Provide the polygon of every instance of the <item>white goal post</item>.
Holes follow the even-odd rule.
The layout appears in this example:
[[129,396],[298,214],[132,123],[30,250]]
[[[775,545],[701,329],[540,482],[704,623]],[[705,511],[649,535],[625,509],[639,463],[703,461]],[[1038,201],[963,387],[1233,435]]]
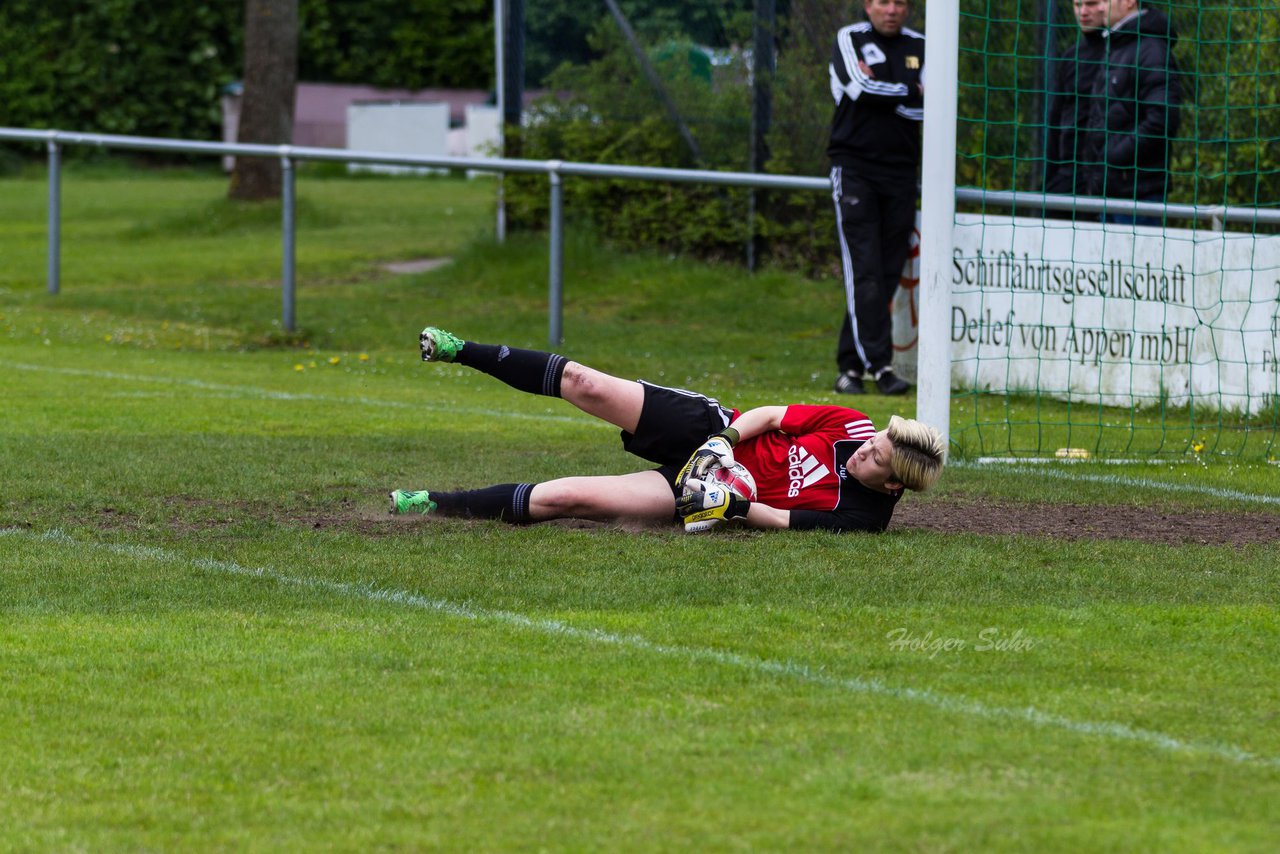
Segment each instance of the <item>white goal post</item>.
[[938,429],[949,445],[950,433],[951,369],[950,338],[951,286],[949,271],[955,213],[957,107],[958,103],[959,3],[940,3],[930,7],[925,60],[925,100],[923,136],[919,309],[919,348],[917,366],[917,419]]

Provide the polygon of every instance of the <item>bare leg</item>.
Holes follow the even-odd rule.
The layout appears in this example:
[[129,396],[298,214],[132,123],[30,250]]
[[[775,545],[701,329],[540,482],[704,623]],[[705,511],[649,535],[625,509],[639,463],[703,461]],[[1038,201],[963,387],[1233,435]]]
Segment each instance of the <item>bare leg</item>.
[[[458,363],[487,374],[519,391],[538,395],[562,398],[586,413],[633,433],[638,425],[644,399],[644,387],[636,381],[622,379],[585,366],[558,354],[469,341],[461,344],[453,360]],[[443,336],[449,334],[435,330],[436,335]]]
[[529,498],[529,515],[532,522],[571,518],[605,521],[625,519],[666,522],[674,518],[675,500],[667,480],[656,471],[645,471],[625,475],[569,477],[540,483],[534,486]]
[[622,379],[585,366],[572,360],[565,365],[560,388],[561,397],[583,411],[634,434],[638,424],[644,401],[644,390],[642,385],[635,381]]

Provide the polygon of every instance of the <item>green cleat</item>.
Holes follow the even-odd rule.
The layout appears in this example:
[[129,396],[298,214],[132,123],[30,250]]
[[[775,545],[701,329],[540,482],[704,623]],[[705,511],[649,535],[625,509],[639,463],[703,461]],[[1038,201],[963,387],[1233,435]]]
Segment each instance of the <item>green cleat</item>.
[[433,327],[425,327],[420,336],[420,347],[423,361],[434,362],[453,362],[466,342],[446,331]]
[[389,493],[390,501],[390,513],[397,514],[419,513],[424,515],[433,512],[437,507],[436,502],[432,501],[428,491],[406,491],[397,489]]

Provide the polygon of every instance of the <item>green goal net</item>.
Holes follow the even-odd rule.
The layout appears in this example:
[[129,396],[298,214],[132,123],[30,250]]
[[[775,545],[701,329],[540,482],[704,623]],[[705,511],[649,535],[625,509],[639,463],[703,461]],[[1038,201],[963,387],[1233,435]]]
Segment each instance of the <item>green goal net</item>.
[[950,259],[951,441],[970,456],[1084,456],[1149,459],[1212,455],[1252,460],[1280,457],[1280,77],[1280,3],[1262,2],[1144,2],[1127,38],[1121,22],[1109,39],[1084,35],[1068,2],[965,0],[960,6],[955,226]]

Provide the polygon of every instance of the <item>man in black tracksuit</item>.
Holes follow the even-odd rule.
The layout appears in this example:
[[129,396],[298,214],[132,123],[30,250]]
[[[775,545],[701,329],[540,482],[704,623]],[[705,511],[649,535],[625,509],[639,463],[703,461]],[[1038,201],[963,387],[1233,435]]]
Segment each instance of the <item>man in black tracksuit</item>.
[[[1167,16],[1153,8],[1139,8],[1138,0],[1110,0],[1105,37],[1107,44],[1103,67],[1094,80],[1080,143],[1081,168],[1090,195],[1145,201],[1165,201],[1168,186],[1171,139],[1177,134],[1182,93],[1179,70],[1171,52],[1178,37]],[[1109,222],[1134,223],[1133,216],[1106,215]],[[1138,224],[1159,224],[1155,217],[1138,217]]]
[[[1046,137],[1044,191],[1051,194],[1074,195],[1089,195],[1085,171],[1079,168],[1081,136],[1089,113],[1094,82],[1105,60],[1107,45],[1104,29],[1106,24],[1106,0],[1077,0],[1072,5],[1081,32],[1079,40],[1056,60],[1053,69]],[[1063,216],[1062,212],[1055,211],[1052,215]]]
[[832,163],[831,177],[846,295],[846,312],[839,338],[837,357],[839,372],[834,389],[839,393],[864,393],[863,374],[870,374],[881,394],[904,394],[911,387],[892,372],[892,332],[890,307],[908,252],[915,221],[923,114],[924,36],[903,26],[910,11],[909,0],[863,0],[868,21],[847,26],[838,32],[829,74],[836,106],[827,153]]

